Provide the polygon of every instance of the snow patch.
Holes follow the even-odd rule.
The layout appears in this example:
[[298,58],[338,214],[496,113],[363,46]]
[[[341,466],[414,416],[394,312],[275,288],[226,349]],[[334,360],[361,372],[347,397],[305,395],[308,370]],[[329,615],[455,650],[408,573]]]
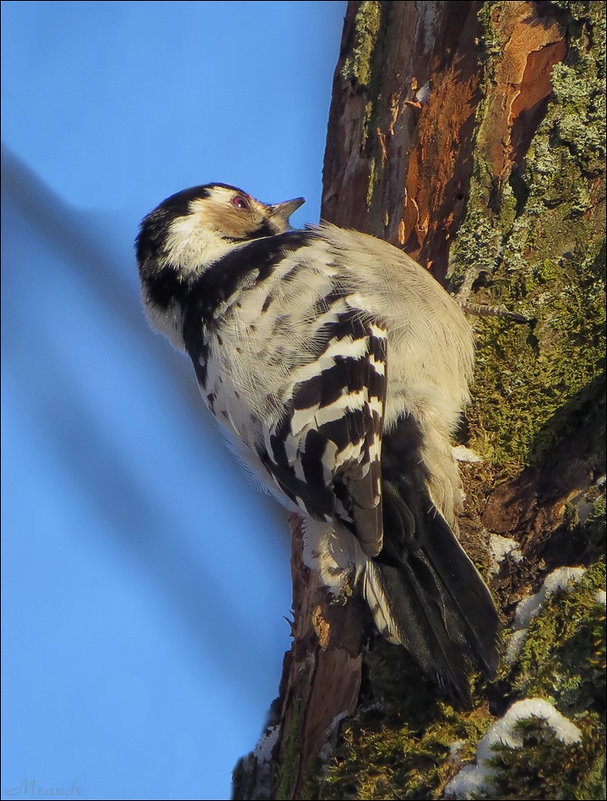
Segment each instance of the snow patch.
[[513,749],[520,749],[523,745],[523,738],[520,732],[515,731],[515,726],[519,721],[534,718],[542,720],[551,728],[557,738],[565,744],[573,744],[581,741],[581,732],[577,726],[564,716],[553,706],[545,700],[540,698],[518,700],[510,707],[502,718],[496,721],[477,746],[476,765],[466,765],[445,787],[445,794],[460,799],[471,799],[478,791],[489,790],[494,778],[494,771],[487,761],[493,756],[492,746],[501,744]]
[[508,643],[508,645],[505,656],[505,662],[508,664],[512,664],[517,659],[521,652],[527,636],[527,629],[522,629],[513,632]]
[[526,628],[532,618],[538,614],[543,603],[556,592],[563,589],[568,590],[570,582],[578,582],[586,572],[586,568],[578,567],[561,567],[556,569],[546,577],[539,592],[519,602],[515,613],[514,628],[519,629]]
[[465,744],[465,740],[459,739],[452,742],[449,746],[449,753],[448,757],[449,761],[459,765],[461,763],[462,759],[461,753],[462,749]]
[[471,463],[479,463],[483,461],[481,456],[471,449],[463,445],[460,445],[452,447],[452,454],[457,461]]
[[579,505],[577,508],[578,517],[580,524],[584,525],[594,508],[594,503],[587,502]]
[[253,752],[253,756],[257,759],[259,763],[263,763],[270,762],[272,755],[272,751],[278,740],[280,725],[276,725],[267,728],[262,735],[257,743]]
[[489,542],[489,549],[492,560],[491,573],[495,573],[499,568],[499,564],[508,556],[516,562],[522,561],[523,555],[520,549],[519,544],[516,540],[496,534],[491,534]]
[[327,762],[331,756],[334,749],[336,736],[338,728],[341,723],[349,715],[345,712],[341,712],[335,717],[330,724],[327,730],[327,742],[322,747],[319,753],[319,757],[323,763]]
[[253,777],[254,784],[250,798],[269,798],[271,793],[273,776],[272,765],[272,752],[278,741],[280,726],[274,725],[266,728],[256,745],[254,751],[243,759],[243,767],[247,774]]
[[512,664],[518,657],[523,647],[527,634],[527,628],[532,618],[538,614],[543,604],[557,591],[571,589],[569,585],[581,580],[587,569],[580,567],[562,567],[556,569],[546,577],[539,592],[519,602],[516,610],[513,628],[515,629],[510,638],[505,657],[506,664]]

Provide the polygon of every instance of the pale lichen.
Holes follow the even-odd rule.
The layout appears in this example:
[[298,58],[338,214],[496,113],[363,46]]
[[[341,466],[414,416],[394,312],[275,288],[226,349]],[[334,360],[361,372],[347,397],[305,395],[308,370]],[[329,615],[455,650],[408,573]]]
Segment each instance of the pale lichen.
[[372,0],[363,0],[359,5],[356,13],[354,25],[353,44],[342,66],[341,73],[344,78],[361,89],[368,89],[371,85],[373,62],[378,31],[380,30],[382,11],[382,3]]
[[[587,9],[587,15],[572,31],[567,63],[557,64],[552,71],[553,92],[544,118],[531,141],[522,169],[514,165],[509,180],[503,182],[498,204],[489,202],[495,191],[495,180],[483,146],[476,149],[466,214],[451,251],[452,282],[463,282],[468,271],[473,270],[473,302],[504,306],[534,320],[531,326],[515,325],[508,321],[488,317],[476,323],[478,351],[474,402],[469,419],[472,446],[512,475],[525,464],[539,463],[555,442],[568,434],[563,412],[568,413],[571,427],[579,426],[578,410],[602,388],[596,383],[601,373],[605,343],[605,251],[604,210],[605,101],[601,74],[604,57],[604,7]],[[478,134],[483,136],[485,106],[482,100],[477,109]],[[487,7],[481,14],[490,40],[493,15]]]

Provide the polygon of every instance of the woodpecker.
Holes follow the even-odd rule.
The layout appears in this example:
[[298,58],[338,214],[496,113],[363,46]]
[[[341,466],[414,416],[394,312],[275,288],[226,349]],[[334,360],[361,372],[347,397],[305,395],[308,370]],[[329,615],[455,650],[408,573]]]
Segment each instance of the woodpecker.
[[270,493],[302,519],[305,559],[335,596],[357,587],[369,604],[378,631],[391,642],[403,645],[448,696],[469,698],[469,673],[475,665],[490,677],[496,673],[498,616],[488,588],[457,539],[457,515],[462,506],[461,478],[452,450],[452,436],[468,400],[474,360],[473,334],[459,306],[427,271],[400,250],[374,237],[323,222],[293,231],[289,216],[304,203],[303,197],[268,206],[234,186],[218,183],[192,187],[171,196],[143,219],[135,244],[144,304],[151,324],[191,358],[204,402],[227,433],[232,448]]

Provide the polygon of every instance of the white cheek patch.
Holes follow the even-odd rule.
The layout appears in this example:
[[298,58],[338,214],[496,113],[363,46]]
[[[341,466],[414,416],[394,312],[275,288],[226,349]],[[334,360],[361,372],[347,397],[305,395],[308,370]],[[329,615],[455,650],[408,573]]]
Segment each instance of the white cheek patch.
[[212,263],[222,257],[234,247],[233,243],[223,238],[220,233],[205,227],[204,215],[200,212],[176,218],[170,225],[166,241],[167,258],[169,262],[179,266],[185,273],[200,273]]

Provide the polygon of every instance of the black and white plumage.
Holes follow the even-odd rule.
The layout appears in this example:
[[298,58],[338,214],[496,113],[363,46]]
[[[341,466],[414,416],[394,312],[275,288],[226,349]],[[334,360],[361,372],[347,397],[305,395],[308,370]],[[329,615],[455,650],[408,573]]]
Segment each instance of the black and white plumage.
[[466,697],[471,662],[491,676],[496,668],[497,615],[489,591],[455,536],[462,494],[458,468],[452,454],[451,436],[468,399],[473,363],[472,333],[459,307],[424,269],[396,248],[372,237],[323,223],[300,231],[289,230],[289,217],[304,199],[266,206],[239,189],[219,183],[191,188],[168,198],[143,220],[136,245],[145,308],[152,323],[192,359],[203,400],[225,429],[237,453],[285,506],[302,514],[307,564],[318,569],[325,584],[337,594],[348,584],[360,586],[383,636],[408,648],[427,672],[452,695]]

